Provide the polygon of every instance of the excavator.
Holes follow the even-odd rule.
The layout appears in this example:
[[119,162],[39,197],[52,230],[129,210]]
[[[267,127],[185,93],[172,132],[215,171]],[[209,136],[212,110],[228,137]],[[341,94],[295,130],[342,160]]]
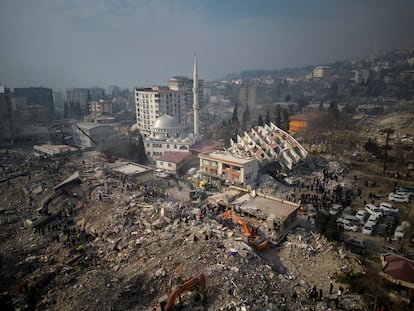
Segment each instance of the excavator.
[[182,284],[173,290],[167,300],[162,302],[156,306],[155,311],[170,311],[174,310],[175,302],[177,298],[181,301],[181,294],[186,291],[194,287],[198,286],[198,290],[202,299],[204,293],[206,289],[206,279],[204,273],[201,273],[200,275],[192,278],[186,281]]
[[242,226],[244,230],[244,234],[247,238],[248,243],[255,249],[259,251],[263,251],[268,245],[269,242],[267,238],[256,228],[250,228],[248,224],[240,217],[236,214],[231,211],[232,210],[228,210],[221,216],[222,220],[228,219],[232,219],[235,223],[237,223]]

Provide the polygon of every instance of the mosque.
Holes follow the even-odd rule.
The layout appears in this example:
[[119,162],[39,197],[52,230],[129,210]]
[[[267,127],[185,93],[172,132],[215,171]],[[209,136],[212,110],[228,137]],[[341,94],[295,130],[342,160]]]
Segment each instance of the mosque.
[[137,88],[135,91],[137,124],[143,136],[146,152],[148,156],[155,160],[163,155],[167,152],[175,152],[190,153],[190,147],[198,142],[201,138],[199,131],[199,107],[197,61],[195,55],[194,59],[193,84],[193,128],[190,134],[187,127],[186,112],[186,104],[184,90],[173,90],[167,87]]

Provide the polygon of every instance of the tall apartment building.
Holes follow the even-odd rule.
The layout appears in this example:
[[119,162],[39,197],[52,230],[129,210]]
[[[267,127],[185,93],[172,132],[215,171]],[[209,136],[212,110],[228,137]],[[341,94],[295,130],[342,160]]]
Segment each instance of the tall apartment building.
[[99,101],[97,100],[101,99],[105,97],[105,89],[103,88],[97,87],[93,87],[89,89],[90,100],[95,101]]
[[85,88],[68,88],[70,89],[66,89],[66,99],[67,103],[75,103],[79,102],[80,106],[82,107],[86,106],[90,96],[89,93],[89,89]]
[[316,79],[323,79],[328,77],[333,71],[332,72],[332,67],[328,66],[316,66],[313,71],[313,78]]
[[10,90],[4,86],[0,84],[0,144],[6,143],[12,141],[14,136],[14,116],[13,112],[12,105]]
[[[184,91],[187,109],[187,113],[188,112],[192,111],[194,102],[193,97],[193,79],[185,76],[175,76],[168,81],[168,86],[171,90]],[[204,102],[204,80],[198,78],[198,92],[199,106],[203,108]]]
[[54,104],[53,93],[52,89],[41,87],[30,87],[28,88],[14,88],[14,95],[17,97],[25,97],[27,102],[27,106],[36,106],[38,105],[47,107],[48,114],[47,118],[50,120],[54,118],[55,112]]
[[256,97],[257,89],[255,86],[241,86],[239,90],[239,100],[241,104],[241,107],[244,108],[248,106],[250,107],[254,107],[256,105],[257,99]]
[[154,121],[159,117],[163,115],[168,115],[174,117],[182,128],[187,127],[186,110],[186,103],[184,91],[180,91],[169,89],[168,87],[154,86],[155,87],[137,88],[134,90],[135,96],[137,125],[143,134],[145,136],[149,135]]

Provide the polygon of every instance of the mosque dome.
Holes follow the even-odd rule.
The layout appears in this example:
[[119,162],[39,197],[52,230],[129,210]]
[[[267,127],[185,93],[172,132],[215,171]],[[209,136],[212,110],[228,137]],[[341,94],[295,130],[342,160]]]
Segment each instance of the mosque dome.
[[177,119],[171,116],[167,115],[162,115],[155,120],[153,124],[153,129],[175,129],[180,127],[180,125],[177,120]]

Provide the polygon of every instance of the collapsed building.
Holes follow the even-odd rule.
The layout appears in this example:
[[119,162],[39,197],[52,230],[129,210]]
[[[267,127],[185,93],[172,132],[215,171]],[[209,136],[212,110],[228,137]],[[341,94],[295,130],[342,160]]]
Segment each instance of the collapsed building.
[[272,123],[268,125],[260,126],[251,129],[242,136],[238,135],[236,141],[231,140],[231,147],[229,148],[229,152],[234,155],[249,157],[254,157],[261,163],[267,161],[273,161],[278,164],[280,170],[291,170],[294,165],[305,159],[308,153],[292,136]]

